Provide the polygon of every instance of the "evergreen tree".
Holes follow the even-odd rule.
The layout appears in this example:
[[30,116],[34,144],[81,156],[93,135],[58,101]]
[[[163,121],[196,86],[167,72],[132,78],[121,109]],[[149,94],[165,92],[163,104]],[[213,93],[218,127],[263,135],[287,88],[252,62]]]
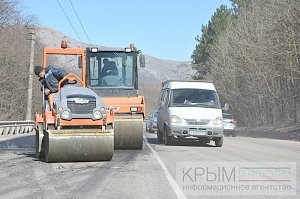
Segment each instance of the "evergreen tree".
[[233,10],[226,7],[226,6],[222,5],[216,11],[207,25],[203,26],[201,30],[202,32],[201,38],[198,34],[195,40],[200,43],[198,43],[195,48],[191,57],[193,62],[193,68],[197,71],[196,74],[192,77],[195,79],[203,79],[206,73],[210,71],[210,69],[207,64],[207,62],[209,58],[209,53],[214,44],[217,40],[219,35],[225,30],[228,25],[228,24],[232,22],[234,18]]

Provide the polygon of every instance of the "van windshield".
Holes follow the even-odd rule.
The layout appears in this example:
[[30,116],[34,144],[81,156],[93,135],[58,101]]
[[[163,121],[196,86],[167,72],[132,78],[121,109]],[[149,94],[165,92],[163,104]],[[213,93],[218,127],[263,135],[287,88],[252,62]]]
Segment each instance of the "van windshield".
[[210,108],[220,108],[220,105],[218,97],[215,91],[214,90],[196,89],[173,89],[171,95],[171,101],[170,106],[196,106]]

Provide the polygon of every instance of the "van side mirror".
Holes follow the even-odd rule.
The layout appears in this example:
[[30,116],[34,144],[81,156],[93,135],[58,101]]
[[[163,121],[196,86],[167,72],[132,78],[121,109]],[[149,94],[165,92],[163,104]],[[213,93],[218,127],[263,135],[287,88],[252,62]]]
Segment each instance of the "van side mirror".
[[160,101],[159,104],[159,108],[162,109],[164,105],[163,101]]
[[145,56],[143,55],[139,55],[139,59],[140,65],[141,68],[145,68]]
[[229,109],[229,104],[227,103],[226,102],[223,108],[224,111],[228,111]]

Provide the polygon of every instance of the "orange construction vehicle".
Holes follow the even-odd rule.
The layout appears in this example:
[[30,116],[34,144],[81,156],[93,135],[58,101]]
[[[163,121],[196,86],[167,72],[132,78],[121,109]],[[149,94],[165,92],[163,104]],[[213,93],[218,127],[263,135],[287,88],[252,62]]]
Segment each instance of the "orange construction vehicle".
[[[92,161],[111,160],[113,155],[114,143],[114,115],[113,111],[106,108],[104,103],[100,97],[93,91],[86,87],[86,62],[84,49],[67,48],[66,42],[62,42],[61,48],[44,48],[43,57],[43,68],[47,67],[47,58],[51,55],[59,55],[63,56],[68,55],[77,56],[79,59],[79,65],[82,69],[81,79],[74,74],[70,74],[64,77],[60,82],[58,86],[58,91],[54,97],[54,109],[50,111],[49,105],[43,93],[43,102],[42,113],[35,115],[36,137],[36,153],[39,158],[43,159],[47,162],[74,161]],[[68,81],[67,85],[61,87],[63,81]]]
[[114,143],[115,149],[142,149],[143,145],[143,122],[145,114],[145,101],[144,96],[139,95],[138,84],[138,64],[141,67],[145,67],[145,58],[138,49],[132,44],[129,47],[123,48],[104,48],[90,47],[86,49],[86,58],[87,66],[86,70],[87,82],[86,80],[87,86],[97,93],[102,99],[108,108],[114,110],[115,115],[114,136],[115,134]]

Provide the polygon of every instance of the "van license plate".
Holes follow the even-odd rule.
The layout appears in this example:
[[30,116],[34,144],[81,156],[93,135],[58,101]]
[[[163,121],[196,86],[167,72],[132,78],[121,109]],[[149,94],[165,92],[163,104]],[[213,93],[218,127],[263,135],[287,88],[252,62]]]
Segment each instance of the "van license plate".
[[190,133],[189,131],[190,135],[206,135],[206,131],[190,131]]

